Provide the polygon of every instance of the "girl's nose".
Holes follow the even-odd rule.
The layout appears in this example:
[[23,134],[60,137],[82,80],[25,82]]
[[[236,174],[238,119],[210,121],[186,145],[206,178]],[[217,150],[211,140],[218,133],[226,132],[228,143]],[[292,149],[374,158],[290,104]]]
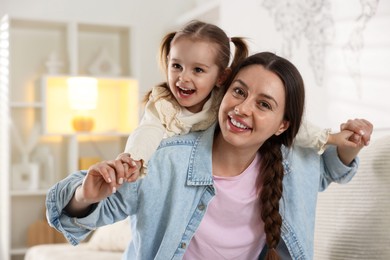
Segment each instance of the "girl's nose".
[[190,80],[190,76],[188,71],[184,69],[183,69],[180,74],[179,76],[179,80],[183,82],[186,82]]

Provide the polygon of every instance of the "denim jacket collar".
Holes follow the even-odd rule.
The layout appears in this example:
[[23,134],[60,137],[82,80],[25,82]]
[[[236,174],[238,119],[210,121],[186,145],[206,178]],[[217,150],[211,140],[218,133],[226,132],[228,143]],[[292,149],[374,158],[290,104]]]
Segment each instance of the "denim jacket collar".
[[209,128],[201,134],[196,139],[191,152],[187,180],[187,185],[197,186],[206,185],[213,185],[212,172],[212,149],[215,127],[216,129],[216,123],[213,126]]

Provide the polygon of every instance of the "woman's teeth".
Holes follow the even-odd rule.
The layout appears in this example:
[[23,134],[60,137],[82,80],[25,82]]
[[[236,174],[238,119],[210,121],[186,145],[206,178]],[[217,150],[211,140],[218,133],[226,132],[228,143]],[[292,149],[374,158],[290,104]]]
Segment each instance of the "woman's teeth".
[[248,127],[239,122],[232,118],[230,118],[232,124],[237,127],[243,129],[248,129]]

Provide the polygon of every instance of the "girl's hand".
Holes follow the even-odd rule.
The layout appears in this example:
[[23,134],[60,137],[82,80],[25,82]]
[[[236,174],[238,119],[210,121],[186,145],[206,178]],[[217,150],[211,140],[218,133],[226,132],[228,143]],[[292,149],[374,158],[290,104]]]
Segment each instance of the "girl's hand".
[[352,131],[346,130],[342,130],[341,132],[335,133],[330,134],[329,137],[327,144],[331,144],[340,147],[345,147],[356,148],[361,142],[361,136],[356,134]]
[[140,176],[140,170],[142,169],[143,165],[143,160],[134,160],[132,159],[130,154],[128,153],[122,153],[118,155],[116,159],[119,160],[120,160],[124,163],[125,171],[129,174],[125,176],[125,180],[128,182],[133,182],[137,180]]
[[371,136],[373,129],[373,125],[368,121],[364,119],[356,119],[352,120],[349,120],[345,123],[341,124],[339,133],[334,133],[330,134],[328,140],[327,144],[332,144],[332,145],[348,147],[353,148],[366,146],[369,144]]
[[368,121],[364,119],[355,119],[353,120],[349,120],[345,123],[340,125],[341,131],[342,129],[341,133],[345,132],[351,134],[345,136],[348,137],[347,141],[354,143],[356,147],[344,145],[338,145],[337,150],[340,158],[345,165],[349,165],[363,147],[368,145],[370,141],[371,136],[373,129],[373,125]]
[[354,119],[352,120],[348,120],[347,122],[340,125],[340,130],[348,130],[354,132],[354,133],[349,139],[349,141],[353,142],[359,146],[359,145],[363,145],[365,146],[369,145],[370,140],[373,130],[373,125],[368,121],[364,119]]

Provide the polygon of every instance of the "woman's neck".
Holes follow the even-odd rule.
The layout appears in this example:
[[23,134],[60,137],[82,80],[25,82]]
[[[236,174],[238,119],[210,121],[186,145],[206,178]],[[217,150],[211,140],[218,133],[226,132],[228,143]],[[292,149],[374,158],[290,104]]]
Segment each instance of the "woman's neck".
[[212,159],[213,175],[219,176],[230,177],[236,176],[241,174],[251,163],[254,159],[257,151],[249,151],[245,149],[240,149],[226,142],[223,138],[220,132],[214,138],[212,155]]

